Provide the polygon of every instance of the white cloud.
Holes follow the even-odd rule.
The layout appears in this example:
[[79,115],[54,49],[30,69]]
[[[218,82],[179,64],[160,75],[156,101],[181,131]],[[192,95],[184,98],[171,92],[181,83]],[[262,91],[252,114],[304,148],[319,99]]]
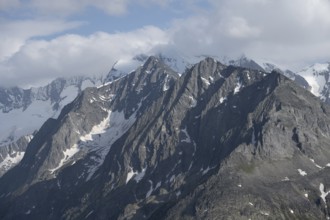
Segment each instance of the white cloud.
[[24,86],[31,85],[37,85],[55,77],[63,76],[86,75],[98,75],[107,73],[115,61],[119,59],[133,56],[140,53],[146,53],[153,48],[168,42],[168,38],[166,33],[159,28],[148,26],[131,32],[110,34],[101,32],[85,37],[77,35],[67,35],[59,37],[49,41],[41,40],[30,40],[13,56],[5,62],[0,63],[0,67],[1,83],[7,85],[20,85]]
[[232,17],[234,18],[230,18],[230,20],[227,25],[226,31],[228,32],[229,36],[236,38],[243,38],[256,37],[260,34],[260,30],[259,29],[255,27],[251,27],[244,18],[238,17]]
[[64,31],[70,29],[77,27],[83,23],[79,22],[67,22],[59,20],[54,20],[50,21],[44,20],[34,20],[14,21],[10,21],[0,20],[0,34],[1,32],[0,39],[0,61],[8,59],[15,53],[19,51],[20,49],[26,42],[29,38],[34,37],[46,36]]
[[326,0],[279,0],[275,1],[267,0],[209,0],[213,8],[205,13],[200,13],[198,16],[194,15],[187,19],[178,20],[174,22],[172,32],[173,43],[183,50],[189,51],[189,53],[197,54],[199,53],[217,55],[239,56],[244,53],[249,56],[256,58],[262,58],[272,60],[275,62],[288,64],[293,63],[305,64],[311,61],[312,56],[323,60],[330,59],[328,51],[330,51],[329,43],[330,31],[330,1]]
[[[45,14],[66,16],[83,12],[86,8],[91,7],[97,8],[106,12],[110,15],[118,15],[129,12],[130,7],[140,4],[148,6],[144,8],[146,10],[156,6],[171,10],[178,4],[178,13],[182,12],[181,8],[184,4],[192,14],[188,17],[179,15],[181,19],[172,20],[168,29],[161,29],[151,26],[124,33],[116,33],[112,34],[101,32],[88,36],[70,35],[60,36],[52,40],[36,40],[35,36],[46,36],[61,32],[80,25],[80,23],[63,20],[59,20],[43,21],[39,19],[24,21],[9,21],[0,20],[0,69],[1,83],[10,85],[27,83],[31,84],[38,79],[42,80],[56,76],[84,74],[97,74],[107,72],[115,60],[140,53],[146,53],[154,47],[163,48],[167,45],[189,55],[212,55],[236,57],[244,53],[253,58],[273,61],[288,67],[299,68],[304,64],[310,64],[315,61],[330,61],[330,12],[330,1],[326,0],[225,0],[207,0],[211,6],[206,7],[201,0],[184,0],[185,4],[170,0],[161,1],[157,0],[103,0],[61,0],[55,1],[29,0],[33,3],[31,7]],[[17,6],[18,1],[13,5],[7,0],[0,5],[3,9]]]

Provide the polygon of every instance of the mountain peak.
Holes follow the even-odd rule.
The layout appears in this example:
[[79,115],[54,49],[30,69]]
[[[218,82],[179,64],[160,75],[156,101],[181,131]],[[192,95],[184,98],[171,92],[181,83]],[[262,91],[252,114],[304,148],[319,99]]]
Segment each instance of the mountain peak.
[[306,80],[310,86],[311,89],[310,89],[313,94],[318,97],[322,100],[328,103],[330,103],[330,89],[329,85],[330,73],[330,64],[328,63],[317,63],[311,66],[310,66],[299,72],[297,73],[301,76],[306,79]]
[[157,68],[158,65],[164,65],[164,64],[158,57],[154,56],[149,56],[147,60],[145,62],[143,66],[146,70],[150,70],[154,68]]

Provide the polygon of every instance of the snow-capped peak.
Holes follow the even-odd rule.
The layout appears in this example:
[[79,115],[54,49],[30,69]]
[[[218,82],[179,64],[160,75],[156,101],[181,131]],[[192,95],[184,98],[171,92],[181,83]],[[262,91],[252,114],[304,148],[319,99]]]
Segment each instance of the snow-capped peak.
[[327,98],[325,93],[327,89],[325,87],[329,80],[329,78],[330,68],[329,63],[320,64],[322,63],[317,63],[315,64],[302,70],[303,71],[298,72],[298,74],[305,78],[311,87],[311,92],[315,95],[323,99]]

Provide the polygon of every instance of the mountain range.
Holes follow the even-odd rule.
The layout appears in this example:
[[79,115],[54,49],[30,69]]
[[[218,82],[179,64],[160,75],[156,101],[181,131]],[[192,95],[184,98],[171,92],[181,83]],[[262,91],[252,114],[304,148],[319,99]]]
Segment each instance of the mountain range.
[[[328,196],[330,160],[330,108],[327,103],[328,66],[315,65],[297,74],[284,70],[280,70],[275,66],[259,64],[245,57],[236,62],[226,63],[207,57],[194,64],[177,57],[151,56],[142,55],[125,62],[117,62],[107,76],[99,80],[87,79],[68,81],[64,79],[58,83],[32,90],[10,89],[1,91],[2,117],[17,111],[24,112],[26,118],[33,116],[32,105],[39,106],[38,102],[48,102],[50,109],[34,128],[23,134],[24,142],[17,135],[6,143],[2,142],[2,149],[7,149],[9,157],[16,158],[12,163],[7,163],[0,181],[0,219],[329,219],[330,213]],[[7,146],[18,146],[20,140],[25,147],[19,149]],[[135,71],[127,70],[135,66]],[[85,85],[94,86],[85,89]]]

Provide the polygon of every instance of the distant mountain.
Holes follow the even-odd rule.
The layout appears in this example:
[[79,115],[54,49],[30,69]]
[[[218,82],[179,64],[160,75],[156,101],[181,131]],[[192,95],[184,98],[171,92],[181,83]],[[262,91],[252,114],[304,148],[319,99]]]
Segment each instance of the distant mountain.
[[313,65],[302,70],[303,71],[301,71],[297,73],[306,79],[306,80],[309,84],[311,88],[311,92],[315,95],[321,98],[321,100],[326,101],[324,102],[330,103],[330,84],[329,80],[330,72],[330,65],[329,63],[319,64],[321,63],[317,63]]
[[289,78],[294,81],[299,85],[306,89],[310,89],[310,87],[306,79],[298,74],[293,72],[293,71],[286,69],[284,69],[274,64],[267,62],[259,61],[255,61],[246,57],[244,54],[243,56],[242,56],[235,60],[228,60],[230,61],[225,60],[226,65],[231,65],[261,71],[266,71],[264,72],[270,73],[273,71],[275,71]]
[[230,60],[225,64],[230,65],[231,65],[240,67],[250,69],[261,71],[263,71],[270,72],[274,70],[269,71],[268,69],[265,69],[253,60],[248,58],[244,55],[235,60]]
[[8,88],[0,88],[0,119],[1,123],[0,130],[0,176],[6,171],[19,162],[23,157],[27,144],[32,138],[34,134],[48,118],[56,118],[64,106],[73,101],[80,92],[86,88],[92,86],[97,86],[102,84],[102,78],[80,77],[72,77],[70,78],[58,78],[47,85],[39,88],[23,89],[18,87]]
[[0,178],[0,219],[220,219],[329,219],[330,150],[330,107],[286,77],[275,71],[268,73],[264,71],[224,65],[212,58],[206,58],[190,67],[180,76],[158,57],[149,57],[142,66],[122,77],[103,86],[85,89],[75,100],[63,108],[58,118],[47,120],[29,143],[22,161]]
[[296,73],[293,72],[293,71],[286,69],[282,69],[279,67],[273,64],[269,63],[264,63],[260,64],[265,71],[268,72],[276,71],[287,77],[295,82],[302,87],[308,90],[310,89],[310,86],[305,78]]

